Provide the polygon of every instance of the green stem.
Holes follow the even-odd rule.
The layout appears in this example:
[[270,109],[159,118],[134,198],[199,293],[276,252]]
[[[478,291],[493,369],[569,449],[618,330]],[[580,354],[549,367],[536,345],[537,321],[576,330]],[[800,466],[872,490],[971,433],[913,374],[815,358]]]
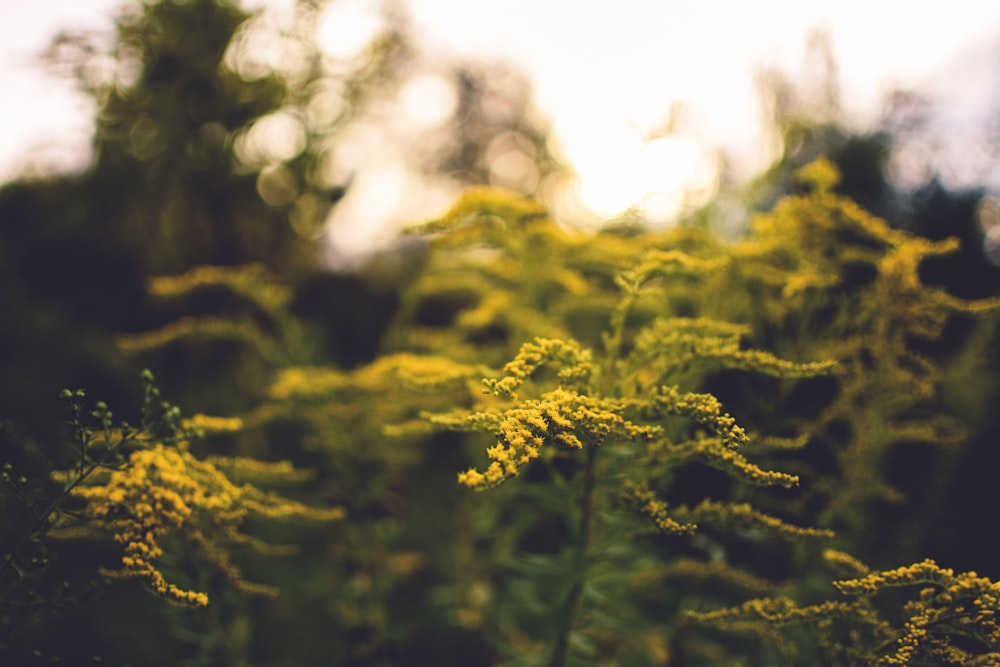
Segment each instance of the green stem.
[[[13,566],[17,569],[15,563],[18,553],[31,538],[48,524],[51,516],[57,512],[73,491],[78,486],[93,472],[106,464],[117,451],[130,439],[126,436],[118,443],[109,447],[105,453],[86,467],[78,468],[77,476],[64,486],[62,490],[41,514],[37,515],[32,525],[12,548],[4,561],[0,566],[0,577],[9,568]],[[81,447],[84,452],[89,445],[89,439]]]
[[596,481],[596,467],[598,443],[588,442],[586,465],[584,472],[584,484],[582,492],[576,579],[567,597],[564,614],[554,648],[550,667],[564,667],[568,658],[570,636],[576,621],[581,605],[586,572],[586,562],[591,540],[593,512],[593,500]]

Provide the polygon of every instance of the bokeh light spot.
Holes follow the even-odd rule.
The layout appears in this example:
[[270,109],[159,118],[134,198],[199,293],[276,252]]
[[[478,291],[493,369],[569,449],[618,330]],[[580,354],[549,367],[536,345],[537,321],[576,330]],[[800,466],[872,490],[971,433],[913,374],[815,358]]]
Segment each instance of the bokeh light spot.
[[[674,220],[691,207],[706,203],[717,193],[719,166],[716,159],[693,138],[673,135],[647,139],[636,127],[607,125],[596,127],[578,127],[561,136],[555,149],[574,170],[577,178],[562,185],[562,192],[558,196],[564,209],[585,224],[594,223],[593,218],[605,219],[618,217],[630,211],[638,214],[648,222],[659,223]],[[582,209],[591,215],[578,215]]]
[[988,261],[996,266],[1000,266],[1000,197],[992,196],[987,196],[982,199],[977,208],[976,217],[978,225],[983,237],[982,245],[983,251]]
[[131,126],[128,135],[128,143],[130,152],[140,161],[147,161],[157,156],[163,151],[164,147],[156,122],[147,116],[140,119]]
[[643,155],[643,144],[640,135],[633,128],[608,126],[592,126],[572,129],[562,144],[569,162],[575,169],[579,183],[578,195],[583,206],[600,216],[610,217],[621,214],[638,200],[641,190],[639,165]]
[[311,132],[321,133],[329,131],[339,123],[348,106],[345,97],[344,85],[334,79],[325,79],[313,87],[312,94],[305,109],[305,122]]
[[264,78],[273,72],[275,62],[280,59],[282,48],[280,36],[271,31],[266,30],[260,25],[261,19],[251,19],[240,25],[233,37],[224,55],[223,62],[228,69],[245,81],[255,81]]
[[418,129],[427,130],[441,126],[454,114],[458,104],[458,97],[454,85],[448,80],[440,75],[428,73],[416,75],[407,81],[400,92],[399,102],[408,120]]
[[305,129],[301,120],[291,112],[279,111],[257,119],[248,127],[238,133],[234,143],[234,150],[239,161],[250,168],[264,164],[290,160],[298,155],[305,149],[307,140]]
[[256,185],[257,192],[265,203],[274,207],[283,207],[293,202],[299,193],[299,184],[294,174],[284,165],[272,165],[265,168],[259,173]]
[[361,0],[340,0],[328,4],[322,11],[317,23],[316,34],[316,42],[321,51],[327,56],[335,60],[350,60],[361,55],[384,28],[384,20],[378,7],[374,2]]
[[522,133],[510,131],[501,133],[492,139],[486,149],[485,158],[489,168],[489,181],[491,185],[525,193],[534,193],[539,185],[540,173],[536,163],[537,151],[534,145]]

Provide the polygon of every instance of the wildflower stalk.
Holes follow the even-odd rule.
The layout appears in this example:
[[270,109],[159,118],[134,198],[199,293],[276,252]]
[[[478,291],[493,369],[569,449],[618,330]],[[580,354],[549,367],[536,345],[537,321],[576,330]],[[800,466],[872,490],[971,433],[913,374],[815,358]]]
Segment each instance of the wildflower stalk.
[[[581,503],[577,562],[575,571],[579,574],[568,595],[563,619],[555,643],[550,667],[563,667],[567,660],[571,635],[581,606],[587,570],[586,566],[590,547],[593,518],[593,502],[596,483],[596,475],[598,443],[591,439],[587,443],[587,447]],[[628,278],[620,278],[620,284],[627,289],[620,302],[611,315],[610,332],[604,334],[605,355],[601,378],[604,382],[613,377],[614,365],[620,355],[627,315],[635,299],[638,281],[627,282]]]
[[75,428],[80,456],[75,473],[64,485],[60,492],[41,513],[37,513],[29,506],[35,518],[32,524],[13,546],[0,566],[0,578],[12,566],[20,577],[21,573],[16,563],[18,553],[33,537],[43,531],[77,487],[99,468],[105,467],[130,439],[130,434],[125,434],[118,443],[112,444],[99,457],[91,459],[89,453],[91,449],[92,432],[83,425],[81,415],[82,407],[79,401],[83,396],[82,392],[72,393],[65,389],[63,397],[71,401],[75,416],[72,424]]
[[586,578],[586,564],[591,540],[593,513],[593,499],[596,483],[597,443],[592,441],[588,443],[581,502],[581,509],[576,572],[578,576],[567,597],[563,619],[556,639],[550,667],[563,667],[566,663],[571,635],[581,606],[583,590]]

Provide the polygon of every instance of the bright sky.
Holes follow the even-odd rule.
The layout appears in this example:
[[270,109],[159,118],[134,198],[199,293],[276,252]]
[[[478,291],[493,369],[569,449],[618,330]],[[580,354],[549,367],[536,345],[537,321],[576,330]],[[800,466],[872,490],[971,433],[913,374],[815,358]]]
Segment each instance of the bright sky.
[[506,0],[502,2],[456,2],[452,0],[411,0],[410,5],[421,29],[434,40],[462,53],[511,58],[533,78],[540,107],[556,121],[556,133],[586,150],[587,134],[609,155],[608,138],[619,137],[619,151],[629,128],[647,129],[663,119],[673,102],[681,101],[687,106],[683,119],[699,140],[722,146],[741,160],[745,176],[759,171],[774,157],[762,148],[759,99],[753,84],[756,71],[770,65],[795,73],[802,63],[807,35],[818,28],[829,31],[843,91],[843,109],[863,121],[877,113],[883,94],[896,85],[928,86],[966,47],[1000,36],[1000,2],[952,0],[945,5],[898,0],[841,0],[837,2],[805,0],[616,0],[612,2],[574,2],[570,0]]
[[4,91],[4,101],[0,108],[0,181],[8,179],[27,151],[42,147],[51,161],[68,167],[85,164],[87,147],[92,127],[92,106],[78,95],[73,95],[68,84],[42,75],[36,66],[37,54],[45,48],[54,34],[63,29],[107,29],[109,12],[117,5],[116,0],[33,0],[29,2],[14,0],[0,0],[0,90]]
[[[845,110],[862,119],[873,117],[883,94],[895,85],[929,86],[970,47],[1000,36],[1000,2],[950,0],[946,5],[899,0],[753,0],[617,0],[608,3],[573,0],[403,0],[426,43],[456,55],[512,60],[534,83],[536,103],[551,120],[565,152],[580,170],[584,200],[605,215],[641,200],[667,210],[678,203],[670,192],[651,193],[652,183],[674,178],[680,187],[705,172],[705,148],[721,146],[740,160],[745,176],[765,167],[769,158],[760,129],[760,104],[754,88],[754,74],[770,65],[794,73],[801,65],[807,33],[818,28],[830,31]],[[90,128],[86,104],[67,93],[68,87],[26,70],[31,58],[58,28],[101,27],[118,0],[0,0],[0,86],[8,94],[0,113],[0,180],[6,178],[26,150],[46,145],[45,160],[70,167],[83,164]],[[684,103],[684,138],[643,144],[642,135],[664,120],[673,103]],[[368,2],[374,0],[335,0],[339,2]]]

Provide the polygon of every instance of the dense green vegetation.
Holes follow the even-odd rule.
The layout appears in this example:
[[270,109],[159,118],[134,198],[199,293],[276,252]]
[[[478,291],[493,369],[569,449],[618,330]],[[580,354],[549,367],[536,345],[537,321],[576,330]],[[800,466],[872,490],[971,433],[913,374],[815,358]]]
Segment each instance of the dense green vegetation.
[[[401,24],[386,32],[353,68],[332,73],[314,51],[298,70],[243,76],[224,62],[251,16],[222,1],[148,3],[120,21],[117,59],[140,72],[132,82],[88,80],[101,106],[96,164],[82,176],[14,183],[0,191],[1,342],[5,373],[0,384],[0,654],[5,664],[222,665],[992,665],[1000,661],[1000,574],[987,505],[995,468],[998,281],[973,242],[973,193],[951,194],[933,185],[903,216],[882,169],[891,136],[857,136],[834,126],[786,122],[787,154],[752,190],[748,231],[734,240],[713,233],[711,206],[667,229],[620,220],[586,233],[555,221],[533,193],[470,186],[446,214],[405,231],[398,250],[349,275],[322,269],[313,228],[346,191],[322,179],[320,165],[353,120],[414,66]],[[307,108],[310,95],[335,78],[352,113],[312,133],[301,152],[277,164],[248,164],[233,138],[276,109]],[[468,186],[486,181],[482,157],[492,137],[515,132],[533,146],[540,171],[557,170],[530,118],[478,116],[475,78],[465,73],[465,107],[433,169],[462,169]],[[299,19],[308,24],[316,9],[305,2]]]

